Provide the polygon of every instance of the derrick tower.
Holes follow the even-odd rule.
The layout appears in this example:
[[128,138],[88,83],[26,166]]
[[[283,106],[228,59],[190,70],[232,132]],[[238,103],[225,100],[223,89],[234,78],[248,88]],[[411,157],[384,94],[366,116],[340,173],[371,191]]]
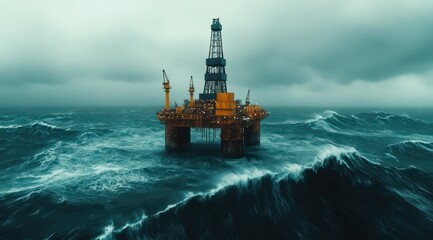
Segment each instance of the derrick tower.
[[227,89],[226,85],[227,75],[225,70],[226,62],[223,52],[222,37],[221,30],[222,32],[222,26],[220,22],[219,23],[219,18],[214,18],[211,27],[211,34],[209,50],[208,58],[206,60],[206,64],[205,83],[204,87],[203,94],[200,94],[200,100],[214,100],[217,93],[226,93]]

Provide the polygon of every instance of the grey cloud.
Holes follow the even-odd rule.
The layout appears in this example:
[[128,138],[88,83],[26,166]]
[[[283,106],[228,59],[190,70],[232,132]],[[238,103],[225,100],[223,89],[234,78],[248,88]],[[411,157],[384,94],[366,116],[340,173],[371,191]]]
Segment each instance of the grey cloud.
[[41,66],[37,64],[31,65],[17,65],[12,68],[3,68],[0,72],[0,85],[11,86],[19,86],[36,84],[57,85],[62,84],[82,78],[107,80],[112,81],[120,81],[133,83],[136,82],[146,82],[153,81],[157,77],[154,71],[146,67],[140,67],[132,68],[117,66],[111,66],[107,65],[103,66],[99,65],[60,67],[53,63],[45,63],[49,66]]
[[50,85],[55,84],[59,84],[65,81],[66,74],[62,74],[57,72],[55,72],[50,69],[43,69],[39,67],[34,66],[30,66],[22,67],[17,66],[16,68],[12,69],[5,69],[0,71],[0,85],[14,86],[18,86],[30,84],[46,84]]
[[[399,76],[416,75],[421,82],[430,77],[433,70],[433,1],[414,0],[410,2],[344,0],[322,1],[290,1],[282,0],[257,2],[221,0],[216,7],[205,1],[186,0],[185,4],[172,8],[176,1],[153,2],[126,1],[113,3],[100,0],[92,3],[82,0],[65,3],[52,0],[34,3],[18,0],[7,4],[3,3],[0,9],[0,26],[2,33],[0,44],[0,92],[18,92],[27,87],[50,95],[54,91],[69,92],[67,88],[72,85],[77,89],[92,89],[103,92],[132,90],[136,86],[147,87],[135,97],[146,96],[148,102],[162,96],[160,91],[161,69],[166,69],[173,83],[173,94],[183,94],[188,84],[189,76],[193,74],[197,91],[201,91],[204,82],[205,62],[209,45],[210,25],[212,17],[220,17],[223,27],[224,54],[227,60],[228,85],[265,91],[296,89],[305,94],[325,93],[339,87],[346,87],[349,91],[354,82],[363,82],[366,89],[372,83],[391,81]],[[70,92],[68,101],[81,100],[79,93]],[[273,99],[273,95],[266,93],[263,99]],[[94,94],[89,94],[89,105]],[[45,94],[34,94],[42,98]],[[118,92],[125,95],[130,93]]]
[[429,24],[419,24],[422,26],[413,26],[418,29],[414,33],[413,29],[400,29],[395,26],[395,29],[383,29],[382,32],[377,32],[366,30],[361,31],[355,30],[347,34],[340,34],[334,45],[317,52],[316,58],[306,62],[316,69],[328,79],[333,79],[341,83],[348,83],[355,80],[376,81],[386,80],[393,77],[403,74],[418,73],[427,71],[433,67],[433,36],[428,33],[429,29],[433,29],[433,22]]
[[[244,78],[239,74],[235,74],[237,79],[241,79],[244,85],[255,85],[259,86],[305,84],[316,79],[324,79],[342,84],[348,84],[354,81],[382,81],[406,74],[418,74],[430,71],[433,67],[433,36],[430,31],[433,27],[433,10],[424,10],[422,5],[418,6],[419,10],[405,11],[404,6],[400,6],[395,13],[386,13],[386,4],[378,3],[376,7],[382,10],[371,14],[367,11],[359,16],[339,16],[338,8],[334,9],[324,9],[323,12],[317,11],[315,16],[318,20],[300,19],[296,16],[289,16],[296,10],[287,9],[284,15],[276,13],[272,21],[268,20],[266,24],[272,29],[263,28],[253,33],[248,33],[248,41],[236,42],[244,51],[234,67],[235,71],[242,71]],[[404,16],[397,14],[404,11]]]
[[82,78],[89,78],[131,82],[145,82],[152,81],[156,75],[153,73],[155,65],[149,63],[148,59],[153,57],[145,54],[138,54],[130,49],[131,45],[121,45],[115,46],[112,39],[108,38],[100,41],[106,41],[105,44],[114,44],[114,46],[100,46],[97,48],[93,48],[86,46],[75,48],[73,52],[67,50],[68,46],[61,43],[52,45],[51,51],[46,51],[42,49],[28,53],[21,53],[17,56],[12,57],[10,61],[6,60],[0,62],[0,85],[17,86],[31,84],[46,84],[51,85],[62,84]]

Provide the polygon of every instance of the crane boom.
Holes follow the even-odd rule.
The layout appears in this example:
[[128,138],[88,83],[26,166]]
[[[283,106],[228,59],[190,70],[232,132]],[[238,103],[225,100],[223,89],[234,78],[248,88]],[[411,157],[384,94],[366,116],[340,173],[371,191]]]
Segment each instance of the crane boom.
[[165,70],[163,70],[163,89],[165,89],[165,96],[166,100],[165,108],[167,111],[170,107],[169,98],[169,93],[171,88],[170,86],[170,82],[166,74]]
[[164,84],[168,83],[168,85],[170,81],[169,80],[165,71],[164,69],[163,72],[163,84]]
[[246,99],[245,105],[248,106],[250,105],[250,98],[249,100],[250,96],[250,89],[249,89],[247,94]]

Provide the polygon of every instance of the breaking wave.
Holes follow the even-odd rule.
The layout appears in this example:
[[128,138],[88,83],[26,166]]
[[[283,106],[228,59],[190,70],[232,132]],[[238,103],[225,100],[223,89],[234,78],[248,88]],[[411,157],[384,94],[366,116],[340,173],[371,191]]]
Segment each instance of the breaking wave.
[[30,138],[34,140],[46,138],[51,137],[61,137],[69,135],[68,133],[73,133],[74,131],[67,129],[60,128],[56,126],[43,122],[36,122],[26,125],[16,125],[0,126],[0,139],[4,139],[13,137],[18,138]]
[[303,121],[295,121],[287,120],[282,124],[287,125],[292,125],[296,127],[301,127],[315,131],[322,131],[332,133],[351,135],[363,134],[367,133],[372,134],[383,134],[387,132],[391,133],[395,132],[402,133],[418,133],[422,134],[429,133],[433,134],[433,123],[411,118],[408,114],[394,114],[382,112],[359,113],[348,116],[342,115],[334,111],[327,110],[321,114],[316,114],[314,118]]
[[335,148],[324,152],[322,159],[318,159],[310,167],[290,166],[285,174],[266,174],[261,177],[246,180],[224,187],[215,193],[196,195],[162,212],[116,230],[110,225],[105,230],[101,238],[132,239],[252,239],[295,239],[314,238],[371,239],[394,238],[426,239],[433,234],[433,219],[433,176],[413,168],[403,169],[388,168],[372,162],[361,156],[354,149],[344,150]]
[[386,146],[385,150],[388,154],[392,156],[401,162],[407,162],[417,166],[426,167],[425,169],[432,169],[433,165],[432,158],[433,160],[433,143],[426,142],[420,141],[405,141],[394,144],[390,144]]
[[0,130],[0,156],[1,160],[0,165],[3,168],[11,167],[24,160],[31,157],[52,144],[54,144],[59,141],[63,141],[71,139],[79,134],[79,131],[60,128],[44,122],[36,122],[26,125],[17,125],[3,126]]

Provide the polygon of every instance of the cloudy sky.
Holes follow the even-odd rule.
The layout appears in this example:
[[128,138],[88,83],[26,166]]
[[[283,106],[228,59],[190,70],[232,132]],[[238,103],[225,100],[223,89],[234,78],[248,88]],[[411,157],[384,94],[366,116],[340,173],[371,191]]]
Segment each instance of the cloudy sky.
[[223,0],[215,1],[181,0],[125,0],[121,1],[103,0],[32,0],[0,0],[0,107],[27,106],[142,105],[162,106],[164,99],[162,87],[162,69],[166,70],[172,84],[172,99],[180,102],[188,96],[189,75],[193,75],[197,91],[201,93],[204,83],[205,61],[208,51],[212,18],[219,17],[223,26],[224,54],[227,60],[228,90],[236,92],[236,97],[244,99],[247,91],[251,89],[251,100],[267,106],[433,106],[433,0],[392,1],[388,0],[333,0],[325,1],[277,0],[271,1]]

